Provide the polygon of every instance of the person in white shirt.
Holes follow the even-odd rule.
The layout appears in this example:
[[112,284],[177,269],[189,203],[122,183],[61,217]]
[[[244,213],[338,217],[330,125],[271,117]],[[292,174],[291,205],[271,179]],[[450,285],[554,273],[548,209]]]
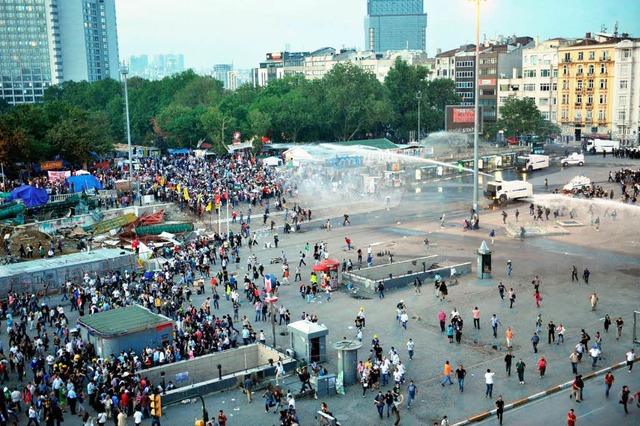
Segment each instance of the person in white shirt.
[[557,345],[561,344],[560,343],[560,342],[564,343],[564,335],[565,329],[562,324],[560,324],[556,327],[557,339]]
[[634,349],[629,349],[631,350],[626,353],[626,364],[628,367],[628,371],[631,372],[635,358],[635,354]]
[[595,369],[597,360],[600,355],[601,352],[597,345],[595,345],[589,350],[592,361],[592,369]]
[[493,385],[494,383],[493,377],[495,373],[491,372],[491,370],[487,368],[487,372],[485,374],[485,378],[486,388],[485,397],[487,398],[491,398],[492,396]]
[[136,410],[133,415],[134,422],[135,426],[137,426],[141,425],[143,417],[143,415],[141,411],[139,405],[138,407],[137,405]]

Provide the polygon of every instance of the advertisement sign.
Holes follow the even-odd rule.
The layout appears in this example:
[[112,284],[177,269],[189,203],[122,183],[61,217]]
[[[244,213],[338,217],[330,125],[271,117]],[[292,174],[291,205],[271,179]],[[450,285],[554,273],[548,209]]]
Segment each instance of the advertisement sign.
[[[475,117],[475,112],[474,107],[452,105],[446,106],[445,115],[445,130],[449,132],[464,133],[474,133]],[[482,108],[480,105],[479,110],[480,121],[479,126],[479,132],[482,132]]]
[[496,79],[493,79],[488,78],[484,79],[479,79],[478,82],[479,86],[487,86],[489,85],[494,86],[497,84]]
[[63,166],[63,162],[62,160],[58,160],[56,161],[49,161],[41,162],[40,164],[40,168],[42,171],[57,170],[62,168]]
[[48,171],[48,178],[50,182],[55,183],[59,181],[65,181],[67,177],[71,177],[71,172],[69,171]]

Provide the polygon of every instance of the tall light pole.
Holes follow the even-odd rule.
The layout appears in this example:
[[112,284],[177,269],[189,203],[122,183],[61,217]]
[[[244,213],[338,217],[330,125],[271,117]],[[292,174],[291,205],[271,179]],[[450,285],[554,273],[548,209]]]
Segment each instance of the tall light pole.
[[131,137],[130,126],[130,122],[129,107],[128,96],[127,75],[129,71],[124,61],[121,65],[120,70],[122,77],[124,85],[125,106],[126,124],[127,138],[128,150],[129,172],[129,180],[133,186],[132,177],[133,172],[132,153]]
[[474,114],[475,118],[474,129],[474,158],[473,181],[474,188],[473,191],[473,209],[479,219],[478,200],[479,170],[479,157],[478,153],[480,120],[479,111],[479,78],[480,28],[480,4],[481,0],[475,0],[476,4],[476,35],[475,56],[474,89]]
[[416,97],[418,105],[418,124],[416,141],[419,143],[420,142],[421,126],[421,106],[422,94],[420,90],[416,93]]

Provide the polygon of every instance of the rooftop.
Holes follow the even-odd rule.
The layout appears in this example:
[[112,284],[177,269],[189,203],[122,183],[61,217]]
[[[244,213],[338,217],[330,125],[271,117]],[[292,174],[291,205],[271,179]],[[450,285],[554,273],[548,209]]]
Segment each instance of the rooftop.
[[78,324],[87,327],[91,334],[96,334],[102,337],[113,337],[124,334],[129,332],[140,331],[170,324],[173,326],[173,321],[165,316],[152,313],[150,310],[138,305],[126,306],[128,307],[114,309],[107,311],[85,316],[78,319]]
[[59,256],[55,256],[52,258],[47,258],[4,265],[0,269],[0,278],[5,277],[11,277],[20,274],[28,274],[50,269],[55,269],[71,265],[77,266],[88,263],[93,263],[99,261],[110,261],[115,258],[132,256],[132,252],[126,250],[114,249],[96,249],[89,252],[81,252]]

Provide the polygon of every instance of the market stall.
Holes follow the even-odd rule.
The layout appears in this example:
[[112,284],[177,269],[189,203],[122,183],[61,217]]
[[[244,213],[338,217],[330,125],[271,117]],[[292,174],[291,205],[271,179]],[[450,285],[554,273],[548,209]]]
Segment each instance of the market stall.
[[318,279],[319,284],[321,285],[322,289],[326,289],[327,286],[329,286],[330,290],[336,290],[338,287],[338,277],[340,262],[332,259],[325,259],[320,262],[312,267],[312,270],[317,274],[319,274]]

